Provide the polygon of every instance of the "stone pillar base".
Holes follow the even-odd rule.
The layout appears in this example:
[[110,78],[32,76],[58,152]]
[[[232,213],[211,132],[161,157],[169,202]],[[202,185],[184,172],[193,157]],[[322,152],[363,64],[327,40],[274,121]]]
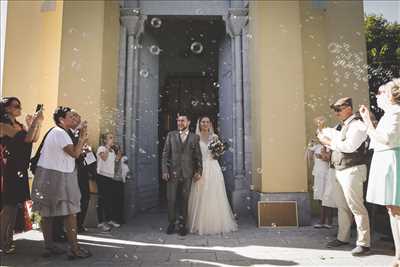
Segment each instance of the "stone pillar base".
[[299,226],[307,226],[311,224],[311,213],[310,200],[309,193],[305,192],[291,193],[268,193],[254,192],[253,190],[252,195],[252,204],[251,202],[253,215],[258,219],[258,209],[257,205],[258,201],[297,201]]

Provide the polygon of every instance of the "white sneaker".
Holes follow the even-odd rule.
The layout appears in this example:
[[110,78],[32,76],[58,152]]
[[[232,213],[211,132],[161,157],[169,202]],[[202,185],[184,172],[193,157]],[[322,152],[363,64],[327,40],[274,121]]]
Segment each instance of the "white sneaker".
[[120,226],[121,225],[113,221],[109,221],[108,224],[112,226],[112,227],[119,228]]
[[101,229],[103,232],[107,232],[111,230],[111,227],[105,223],[99,223],[97,227]]

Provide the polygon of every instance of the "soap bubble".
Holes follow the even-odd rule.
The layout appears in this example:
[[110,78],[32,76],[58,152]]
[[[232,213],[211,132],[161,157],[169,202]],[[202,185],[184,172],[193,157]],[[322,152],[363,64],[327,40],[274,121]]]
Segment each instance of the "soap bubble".
[[204,13],[202,9],[198,8],[200,9],[196,9],[195,11],[196,15],[202,15]]
[[160,54],[162,50],[156,45],[153,45],[149,47],[149,49],[150,53],[154,55],[158,55]]
[[147,78],[149,76],[149,72],[147,70],[143,69],[141,70],[140,71],[140,76],[145,77],[143,78]]
[[162,20],[159,18],[155,17],[153,18],[152,18],[150,23],[152,27],[156,28],[160,28],[162,25]]
[[202,53],[203,49],[203,45],[199,42],[193,42],[190,47],[190,49],[193,53],[198,54]]

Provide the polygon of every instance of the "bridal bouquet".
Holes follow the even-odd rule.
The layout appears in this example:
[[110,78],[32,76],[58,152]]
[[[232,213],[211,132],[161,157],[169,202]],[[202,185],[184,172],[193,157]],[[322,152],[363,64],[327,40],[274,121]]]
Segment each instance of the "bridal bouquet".
[[227,143],[222,141],[218,136],[214,136],[212,140],[209,144],[208,148],[211,152],[212,155],[214,159],[217,159],[221,157],[225,152],[228,146],[228,144]]

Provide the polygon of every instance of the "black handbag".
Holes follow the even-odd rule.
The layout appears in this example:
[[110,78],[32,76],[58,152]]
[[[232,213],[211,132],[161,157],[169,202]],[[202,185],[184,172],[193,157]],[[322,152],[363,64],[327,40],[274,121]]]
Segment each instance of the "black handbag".
[[40,158],[42,148],[44,144],[44,142],[47,136],[50,132],[50,131],[54,129],[54,127],[53,127],[49,129],[43,138],[35,154],[30,160],[30,164],[29,168],[32,173],[35,174],[36,168],[37,170],[37,165]]

